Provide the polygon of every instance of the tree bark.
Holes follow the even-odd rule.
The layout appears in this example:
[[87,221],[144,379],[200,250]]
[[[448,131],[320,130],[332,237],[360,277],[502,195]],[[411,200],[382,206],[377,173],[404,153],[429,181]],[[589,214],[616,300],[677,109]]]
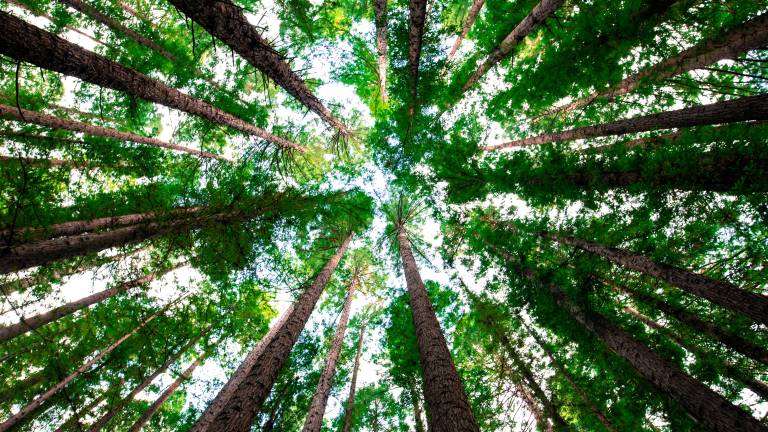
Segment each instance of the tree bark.
[[378,58],[377,63],[379,83],[379,87],[382,103],[388,103],[387,82],[388,56],[388,44],[387,40],[388,32],[388,21],[387,0],[374,0],[375,23],[376,29],[376,42]]
[[638,254],[619,248],[614,248],[572,237],[543,232],[541,236],[550,240],[586,251],[602,257],[614,263],[622,266],[662,280],[690,294],[698,296],[725,308],[744,315],[760,323],[768,324],[768,299],[764,296],[741,289],[730,283],[713,279],[681,268],[655,262],[643,255]]
[[421,403],[418,394],[416,390],[416,384],[415,380],[410,383],[409,390],[410,396],[414,411],[414,416],[415,432],[425,432],[425,427],[423,422],[422,415]]
[[619,135],[665,129],[740,122],[751,120],[768,120],[768,95],[762,94],[725,101],[636,117],[597,125],[582,127],[561,132],[544,134],[537,136],[483,147],[484,152],[516,147],[524,147],[555,142]]
[[291,304],[286,310],[252,350],[248,354],[233,375],[217,394],[213,401],[210,403],[204,412],[190,430],[190,432],[207,432],[214,420],[227,405],[232,396],[236,391],[247,375],[253,368],[275,336],[283,326],[294,310],[295,304]]
[[39,314],[29,317],[20,317],[20,322],[6,326],[0,327],[0,342],[4,342],[37,329],[45,325],[83,309],[112,297],[118,294],[139,286],[147,284],[159,277],[186,264],[182,263],[128,282],[121,283],[116,286],[90,295]]
[[485,74],[489,70],[507,56],[526,37],[543,23],[560,7],[564,0],[541,0],[533,9],[530,14],[525,17],[502,41],[489,55],[473,73],[461,89],[461,94],[463,94],[476,84]]
[[336,365],[344,343],[344,338],[347,327],[353,299],[358,285],[358,275],[354,274],[349,284],[347,295],[325,365],[312,400],[309,409],[303,428],[303,432],[320,432],[328,398],[332,388],[333,378],[335,374]]
[[464,23],[460,34],[454,43],[448,55],[447,60],[450,61],[453,57],[468,34],[484,4],[485,0],[474,0],[468,12],[467,18]]
[[[40,13],[40,11],[34,9],[29,6],[21,1],[17,0],[8,0],[8,3],[19,7],[27,11],[36,16],[42,17],[49,21],[50,23],[54,23],[55,21],[53,17],[46,13]],[[72,32],[84,37],[90,40],[98,45],[102,45],[108,47],[112,49],[116,49],[115,47],[107,45],[102,41],[87,33],[86,33],[75,27],[70,26],[66,26],[65,29]]]
[[21,20],[5,12],[0,12],[0,32],[6,36],[0,41],[0,52],[18,60],[84,80],[100,86],[120,91],[203,118],[211,122],[225,125],[247,134],[252,135],[286,148],[304,152],[303,147],[268,132],[196,98],[192,97],[138,72],[78,46]]
[[358,371],[362,352],[366,323],[363,322],[359,331],[356,354],[353,369],[351,382],[345,409],[343,427],[342,432],[351,432],[352,418],[354,411],[354,405]]
[[340,261],[354,234],[350,233],[343,241],[334,255],[328,260],[312,283],[296,302],[294,308],[271,342],[267,346],[228,401],[226,406],[222,409],[212,422],[208,430],[212,432],[249,432],[255,418],[269,394],[282,367],[287,360],[292,349],[333,272]]
[[410,111],[410,116],[412,120],[415,111],[417,105],[420,56],[421,52],[426,19],[427,0],[410,0],[409,5],[409,34],[408,57],[408,65],[410,72],[412,104]]
[[256,68],[264,73],[305,106],[317,114],[328,124],[345,136],[351,135],[350,130],[339,120],[335,118],[332,114],[308,88],[301,78],[296,74],[278,52],[273,49],[261,36],[258,30],[250,24],[240,8],[228,0],[223,0],[213,3],[203,0],[169,0],[173,5],[200,25],[212,35],[221,40]]
[[[202,157],[211,158],[232,162],[231,160],[222,156],[170,143],[157,139],[95,125],[57,117],[42,113],[21,109],[21,115],[18,108],[0,104],[0,117],[4,118],[47,127],[52,129],[67,130],[73,132],[80,132],[88,135],[97,136],[128,142],[132,142],[186,153]],[[0,19],[0,28],[2,22]]]
[[725,59],[735,59],[740,55],[749,51],[765,47],[768,43],[768,14],[763,14],[750,20],[711,39],[707,39],[692,47],[685,50],[678,54],[624,79],[618,83],[601,92],[596,92],[586,97],[553,109],[543,114],[545,116],[569,112],[586,106],[598,99],[611,99],[631,92],[644,83],[652,81],[658,82],[686,72],[698,69]]
[[400,224],[397,233],[400,253],[408,290],[410,303],[417,339],[424,380],[424,390],[427,413],[427,423],[431,432],[464,431],[479,431],[446,342],[418,269],[405,228]]

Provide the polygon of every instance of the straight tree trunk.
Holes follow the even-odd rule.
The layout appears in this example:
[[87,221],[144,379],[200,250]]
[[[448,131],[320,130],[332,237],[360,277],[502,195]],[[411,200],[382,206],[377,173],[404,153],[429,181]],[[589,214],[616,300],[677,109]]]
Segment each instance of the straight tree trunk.
[[342,432],[351,432],[352,421],[354,410],[354,405],[358,371],[362,352],[366,323],[363,322],[359,331],[356,354],[352,373],[352,377],[344,414],[344,420]]
[[683,73],[698,69],[725,59],[735,59],[740,55],[749,51],[765,47],[768,43],[768,14],[763,14],[731,29],[726,31],[714,38],[707,39],[692,47],[685,50],[678,54],[626,78],[603,91],[593,93],[586,97],[548,111],[542,116],[548,116],[560,113],[566,113],[586,106],[598,99],[611,99],[631,92],[643,83],[661,81]]
[[233,375],[217,394],[213,401],[208,406],[204,412],[190,430],[190,432],[207,432],[214,420],[227,405],[229,401],[240,385],[262,355],[275,336],[283,326],[294,310],[295,304],[291,304],[270,329],[244,359]]
[[[178,151],[202,157],[212,158],[230,162],[232,161],[222,156],[170,143],[157,139],[95,125],[57,117],[42,113],[21,109],[21,114],[17,107],[0,104],[0,117],[26,123],[39,125],[54,129],[65,130],[82,133],[93,136],[98,136],[127,142],[131,142]],[[0,19],[0,28],[2,23]]]
[[347,295],[325,365],[309,408],[308,414],[305,421],[303,429],[304,432],[320,432],[328,398],[331,391],[337,362],[341,352],[347,327],[353,299],[359,282],[357,274],[354,274],[347,288]]
[[405,228],[400,224],[397,233],[400,253],[408,290],[410,303],[417,339],[424,382],[428,425],[431,432],[466,431],[479,431],[446,342],[418,269]]
[[414,379],[410,384],[409,389],[410,396],[414,411],[415,432],[425,432],[425,428],[422,417],[422,411],[420,399],[418,394],[416,390],[416,383]]
[[45,325],[83,309],[112,297],[118,294],[139,286],[147,284],[159,277],[186,264],[182,263],[165,269],[156,273],[152,273],[137,279],[119,284],[116,286],[90,295],[39,314],[29,317],[20,317],[20,322],[6,326],[0,328],[0,342],[4,342],[37,329]]
[[529,34],[535,30],[543,23],[560,7],[564,0],[541,0],[533,9],[502,41],[489,55],[473,73],[463,86],[461,92],[463,94],[475,85],[485,74],[489,70],[510,54],[514,48],[524,40]]
[[304,82],[296,73],[292,71],[290,66],[277,51],[272,48],[266,40],[262,38],[258,29],[250,24],[240,8],[228,0],[221,0],[214,3],[203,0],[170,0],[171,4],[200,25],[212,35],[221,40],[256,68],[265,74],[305,106],[317,114],[327,123],[335,129],[342,135],[347,136],[351,135],[350,130],[327,109],[322,103],[308,88]]
[[54,432],[63,432],[72,428],[77,424],[78,430],[82,431],[82,424],[80,420],[83,416],[89,413],[102,402],[115,393],[119,396],[120,388],[126,380],[122,379],[120,381],[114,384],[109,388],[103,392],[96,398],[80,410],[75,412],[73,416],[68,419],[57,428]]
[[[36,16],[42,17],[52,23],[56,22],[54,18],[47,13],[43,13],[30,7],[26,4],[21,1],[17,0],[8,0],[8,3],[14,5],[27,11]],[[72,32],[84,37],[90,40],[98,45],[102,45],[109,48],[116,49],[116,47],[110,46],[106,44],[102,41],[87,33],[86,33],[75,27],[70,26],[66,26],[65,29]]]
[[417,94],[419,74],[420,57],[425,26],[427,7],[427,0],[410,0],[409,5],[409,34],[408,57],[408,66],[410,71],[412,104],[410,113],[411,118],[415,112],[415,108],[417,105]]
[[123,34],[137,43],[150,49],[156,52],[171,62],[176,63],[178,59],[168,51],[156,43],[132,30],[118,21],[102,13],[97,9],[91,5],[79,0],[59,0],[74,9],[80,12],[94,20],[108,27],[114,31]]
[[137,432],[144,428],[144,427],[165,402],[170,398],[181,385],[191,377],[195,369],[205,360],[207,353],[200,356],[170,385],[165,390],[153,403],[148,409],[132,426],[129,430],[131,432]]
[[483,151],[492,151],[509,148],[530,146],[556,142],[627,134],[665,129],[729,123],[768,119],[768,95],[762,94],[709,104],[652,114],[596,125],[577,128],[560,132],[544,134],[537,136],[483,147]]
[[542,231],[541,236],[550,240],[595,254],[624,267],[664,281],[688,293],[708,300],[713,303],[735,312],[743,314],[759,323],[768,324],[768,298],[764,296],[741,289],[730,283],[713,279],[681,268],[655,262],[643,255],[634,253],[623,249],[610,247],[569,236],[563,236]]
[[388,102],[387,83],[388,55],[388,44],[387,40],[388,32],[388,21],[387,0],[374,0],[375,23],[376,29],[376,42],[378,58],[377,62],[377,66],[379,81],[379,88],[382,102],[386,104]]
[[484,4],[485,0],[474,0],[468,12],[467,18],[464,23],[460,34],[454,43],[448,55],[447,60],[450,61],[453,57],[468,34]]
[[303,152],[303,147],[268,132],[196,98],[190,96],[138,72],[78,46],[32,25],[5,12],[0,12],[0,32],[6,36],[0,40],[0,52],[15,59],[31,63],[37,66],[81,79],[103,87],[125,92],[134,96],[191,114],[212,122],[228,126],[247,134],[252,135],[286,148]]
[[350,233],[343,241],[333,256],[328,260],[312,283],[296,302],[293,310],[251,369],[211,424],[208,430],[212,432],[249,432],[254,420],[271,390],[280,370],[287,360],[290,353],[333,272],[338,265],[354,234]]

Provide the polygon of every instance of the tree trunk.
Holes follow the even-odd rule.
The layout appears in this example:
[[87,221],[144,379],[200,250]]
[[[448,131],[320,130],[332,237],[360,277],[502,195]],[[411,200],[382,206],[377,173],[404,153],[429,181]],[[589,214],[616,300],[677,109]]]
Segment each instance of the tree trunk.
[[88,135],[97,136],[123,141],[132,142],[178,151],[202,157],[211,158],[231,162],[231,160],[219,155],[169,143],[164,141],[118,130],[67,119],[60,118],[46,114],[22,109],[20,115],[19,108],[0,104],[0,117],[42,126],[54,129],[67,130],[73,132],[80,132]]
[[20,317],[20,322],[6,326],[0,328],[0,343],[35,330],[45,325],[83,309],[112,297],[118,294],[139,286],[147,284],[159,277],[186,264],[182,263],[128,282],[121,283],[116,286],[90,295],[39,314],[29,317]]
[[420,56],[422,48],[423,35],[425,27],[427,7],[427,0],[410,0],[409,5],[409,34],[408,57],[408,64],[410,72],[411,98],[412,96],[411,106],[409,114],[412,123],[417,104]]
[[354,406],[357,378],[361,355],[362,354],[363,340],[365,332],[366,323],[363,322],[359,331],[356,354],[353,369],[349,392],[345,408],[343,427],[342,432],[351,432],[352,418],[354,411]]
[[418,394],[416,390],[416,384],[415,380],[410,383],[409,390],[411,401],[414,410],[414,414],[415,432],[425,432],[425,428],[422,417],[422,412],[420,400]]
[[275,336],[283,326],[294,310],[295,304],[291,304],[283,313],[280,317],[252,350],[248,354],[230,379],[219,391],[216,396],[190,430],[190,432],[207,432],[214,420],[227,405],[232,396],[236,391],[247,375],[253,368]]
[[520,383],[516,381],[513,383],[518,394],[535,419],[536,425],[543,432],[552,432],[552,425],[547,420],[547,418],[538,403],[534,395]]
[[387,82],[388,56],[388,44],[387,40],[388,32],[388,21],[387,0],[374,0],[375,23],[376,29],[376,42],[378,58],[377,63],[379,83],[379,87],[382,103],[388,103]]
[[533,9],[530,14],[525,17],[502,41],[489,55],[473,73],[461,89],[461,93],[463,94],[476,84],[485,74],[489,70],[507,56],[518,44],[543,23],[560,7],[564,0],[541,0]]
[[586,106],[598,99],[611,99],[631,92],[642,84],[650,81],[658,82],[686,72],[698,69],[725,59],[735,59],[740,55],[749,51],[765,47],[768,43],[768,14],[763,14],[723,33],[714,38],[705,40],[694,46],[685,50],[678,54],[624,79],[618,83],[601,92],[596,92],[586,97],[546,112],[542,116],[548,116],[560,113],[566,113]]
[[172,305],[180,299],[177,299],[166,306],[160,311],[154,313],[144,320],[135,328],[121,337],[116,341],[96,355],[54,386],[25,406],[0,425],[0,432],[5,432],[10,430],[23,421],[39,407],[61,391],[73,380],[88,370],[105,356],[115,349],[126,340],[138,332]]
[[0,12],[0,33],[5,35],[0,41],[0,52],[20,61],[25,61],[50,70],[76,77],[100,86],[120,91],[203,118],[214,123],[222,124],[289,149],[304,151],[302,147],[285,139],[276,136],[241,119],[223,111],[203,101],[192,97],[138,72],[78,46],[21,20],[5,12]]
[[77,423],[77,430],[82,432],[83,428],[80,419],[85,415],[89,413],[97,406],[106,399],[111,396],[119,396],[120,390],[126,379],[121,379],[103,392],[100,395],[79,411],[75,411],[73,416],[59,426],[54,432],[63,432],[71,428]]
[[42,283],[49,280],[56,283],[61,282],[63,278],[72,275],[81,273],[94,267],[99,266],[118,258],[122,256],[122,253],[107,260],[97,260],[97,262],[68,268],[60,271],[54,271],[49,275],[36,274],[12,281],[0,284],[0,293],[7,296],[15,292],[23,291],[31,287]]
[[687,293],[701,297],[727,309],[740,313],[760,323],[768,324],[768,298],[764,296],[741,289],[730,283],[713,279],[684,269],[664,264],[657,263],[645,256],[618,248],[614,248],[572,237],[542,232],[542,237],[592,253],[624,267],[659,279],[679,288]]
[[287,360],[291,351],[333,272],[339,263],[353,236],[351,232],[343,241],[336,252],[323,267],[311,285],[297,300],[294,308],[271,342],[267,346],[227,402],[227,405],[223,408],[212,422],[208,430],[212,432],[248,432],[252,428],[253,421],[270,392],[282,367]]
[[768,94],[749,96],[731,100],[641,116],[597,125],[589,126],[512,141],[483,147],[484,151],[493,151],[507,148],[532,146],[548,143],[617,135],[666,129],[739,122],[751,120],[768,120]]
[[453,57],[468,34],[484,4],[485,0],[474,0],[468,12],[467,18],[464,23],[460,34],[454,43],[448,55],[447,60],[450,61]]
[[401,224],[398,228],[398,239],[401,258],[409,295],[409,299],[415,328],[424,380],[424,390],[427,413],[427,420],[430,432],[465,431],[479,431],[446,342],[418,269],[405,228]]
[[[36,16],[43,17],[51,23],[55,23],[56,21],[53,17],[46,13],[39,13],[41,12],[30,7],[26,4],[21,1],[17,0],[7,0],[9,4],[17,6],[27,11]],[[90,40],[96,44],[111,48],[112,49],[117,50],[117,48],[106,44],[102,41],[87,33],[86,33],[75,27],[70,26],[66,26],[65,29],[72,32],[84,37]]]
[[346,331],[351,310],[351,306],[358,283],[358,275],[354,274],[348,286],[348,291],[337,327],[325,365],[312,400],[309,409],[303,428],[303,432],[320,432],[328,398],[330,394],[335,373],[336,364],[340,355],[344,342],[344,338]]
[[123,34],[137,43],[150,49],[156,52],[171,62],[176,63],[178,59],[168,51],[156,43],[132,30],[118,21],[102,13],[94,7],[80,0],[61,0],[62,2],[96,21],[108,27],[114,31]]
[[196,368],[203,362],[206,357],[207,353],[197,358],[154,402],[148,409],[132,426],[129,431],[132,432],[138,432],[145,426],[160,408],[175,392],[183,383],[189,379]]
[[227,0],[223,0],[213,3],[203,0],[173,0],[169,2],[201,26],[212,35],[221,40],[256,68],[264,73],[305,106],[317,114],[328,124],[345,136],[349,136],[351,132],[343,123],[334,117],[331,113],[309,89],[300,77],[292,71],[289,64],[261,36],[258,29],[248,23],[247,19],[239,7]]

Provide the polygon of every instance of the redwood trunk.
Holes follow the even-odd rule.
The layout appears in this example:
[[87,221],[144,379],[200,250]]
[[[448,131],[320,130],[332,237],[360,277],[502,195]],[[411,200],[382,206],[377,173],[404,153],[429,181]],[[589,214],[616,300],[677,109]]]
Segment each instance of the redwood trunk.
[[387,0],[374,0],[375,23],[376,29],[376,42],[378,57],[377,63],[380,93],[383,104],[388,102],[387,83],[388,47],[387,39],[388,33],[388,21]]
[[464,23],[460,34],[457,38],[452,47],[447,58],[448,62],[451,60],[468,34],[484,4],[485,0],[474,0],[468,12],[467,18]]
[[419,72],[420,56],[422,48],[423,35],[425,27],[427,3],[427,0],[410,0],[409,5],[409,35],[408,58],[408,63],[411,79],[411,91],[413,99],[412,103],[415,107],[416,102]]
[[256,68],[264,73],[305,106],[317,114],[327,123],[343,135],[351,135],[349,129],[340,121],[334,117],[331,113],[309,89],[304,82],[291,68],[278,52],[273,49],[266,40],[262,38],[258,29],[250,24],[240,8],[228,0],[223,0],[212,2],[201,0],[169,0],[173,5],[200,25],[212,35],[221,40]]
[[355,274],[349,284],[347,295],[326,362],[311,403],[309,409],[304,425],[303,432],[319,432],[322,426],[322,422],[326,407],[328,398],[332,388],[333,378],[335,374],[336,364],[341,353],[343,345],[354,295],[358,284],[357,275]]
[[399,248],[409,295],[409,301],[416,333],[424,382],[424,390],[428,424],[430,432],[467,431],[479,431],[446,342],[423,282],[420,276],[407,234],[401,225],[398,229]]
[[422,412],[420,400],[418,394],[416,390],[416,385],[415,381],[411,383],[409,389],[410,396],[414,411],[415,432],[425,432],[425,429],[422,417]]
[[533,9],[530,14],[525,17],[502,41],[489,55],[473,73],[461,89],[462,94],[467,91],[477,83],[485,74],[489,70],[503,59],[526,37],[535,30],[559,8],[564,0],[541,0]]
[[298,299],[292,311],[266,348],[229,399],[226,405],[213,420],[208,430],[212,432],[249,432],[254,420],[269,394],[282,367],[287,360],[291,351],[332,274],[340,261],[354,234],[350,234],[344,240],[336,252],[323,267],[311,285]]
[[138,72],[78,46],[32,25],[5,12],[0,12],[0,33],[4,35],[0,42],[0,52],[18,60],[84,80],[100,86],[120,91],[203,118],[214,123],[226,125],[247,134],[253,135],[286,148],[303,151],[303,147],[268,132],[196,98],[192,97]]
[[622,249],[609,247],[599,244],[571,237],[547,233],[541,233],[543,237],[563,244],[572,246],[602,257],[614,263],[622,266],[662,280],[690,294],[698,296],[730,310],[740,313],[760,323],[768,324],[768,298],[739,288],[732,284],[669,265],[657,263],[645,256]]
[[524,147],[562,141],[569,141],[590,138],[619,135],[665,129],[740,122],[752,120],[768,120],[768,94],[743,97],[736,99],[653,114],[591,126],[582,127],[561,132],[545,134],[537,136],[484,147],[483,150],[490,151],[516,147]]
[[365,323],[362,322],[358,337],[356,354],[353,369],[349,392],[346,404],[344,416],[344,420],[342,432],[350,432],[351,430],[353,414],[358,371],[362,352],[364,333],[365,335]]
[[[109,138],[121,141],[132,142],[183,152],[202,157],[213,158],[226,161],[231,161],[222,156],[207,152],[200,151],[190,148],[169,143],[158,139],[146,137],[132,133],[124,132],[109,128],[57,117],[42,113],[21,109],[21,114],[19,114],[19,108],[0,104],[0,117],[43,126],[54,129],[68,130],[74,132],[80,132],[89,135]],[[2,18],[2,12],[0,12],[0,18]],[[0,26],[2,22],[0,19]]]

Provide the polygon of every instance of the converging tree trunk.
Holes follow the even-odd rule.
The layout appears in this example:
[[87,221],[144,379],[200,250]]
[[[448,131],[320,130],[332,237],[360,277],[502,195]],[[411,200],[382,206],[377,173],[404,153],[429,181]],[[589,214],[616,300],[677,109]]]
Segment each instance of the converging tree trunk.
[[67,430],[70,430],[77,425],[77,430],[82,430],[82,425],[81,418],[89,413],[102,402],[108,398],[119,396],[120,390],[125,380],[120,378],[120,380],[104,391],[96,398],[94,399],[83,408],[74,412],[73,415],[58,427],[54,432],[63,432]]
[[453,45],[446,59],[450,62],[453,57],[468,34],[481,10],[486,0],[474,0],[469,10],[461,31]]
[[82,79],[97,85],[126,93],[203,118],[214,123],[226,125],[246,134],[253,135],[282,147],[303,152],[304,148],[283,138],[278,137],[235,116],[159,82],[130,68],[126,67],[34,26],[5,12],[0,11],[0,33],[5,35],[0,41],[0,52],[15,59],[31,63],[37,66]]
[[651,131],[655,130],[717,124],[722,124],[755,120],[768,120],[768,94],[759,95],[743,97],[736,99],[653,114],[591,126],[582,127],[561,132],[544,134],[537,136],[483,147],[483,151],[492,151],[509,148],[530,146],[556,142]]
[[374,6],[376,33],[376,42],[378,58],[377,62],[377,66],[379,81],[379,89],[382,102],[388,103],[387,82],[388,56],[388,44],[387,40],[388,34],[388,21],[387,0],[374,0]]
[[362,322],[360,327],[357,344],[357,349],[355,357],[349,391],[345,407],[343,429],[342,427],[342,432],[351,432],[352,421],[354,410],[354,405],[358,372],[359,368],[363,345],[366,323]]
[[287,319],[280,327],[272,340],[227,402],[225,406],[212,421],[208,430],[212,432],[249,432],[255,418],[269,394],[282,367],[289,357],[290,353],[333,272],[338,265],[354,234],[350,233],[343,241],[335,253],[322,268],[313,282],[299,298]]
[[336,365],[342,349],[352,304],[353,299],[359,282],[357,274],[354,274],[348,286],[347,295],[337,326],[326,362],[311,403],[309,409],[303,428],[303,432],[319,432],[322,426],[322,422],[335,373]]
[[424,391],[428,424],[430,432],[467,431],[479,431],[449,350],[412,253],[410,240],[404,227],[399,225],[397,232],[400,253],[408,290],[410,303],[417,339],[421,365],[424,378]]
[[419,73],[420,56],[422,48],[422,41],[425,28],[427,4],[427,0],[410,0],[409,5],[409,34],[408,57],[408,65],[410,73],[412,103],[414,107],[416,104]]

